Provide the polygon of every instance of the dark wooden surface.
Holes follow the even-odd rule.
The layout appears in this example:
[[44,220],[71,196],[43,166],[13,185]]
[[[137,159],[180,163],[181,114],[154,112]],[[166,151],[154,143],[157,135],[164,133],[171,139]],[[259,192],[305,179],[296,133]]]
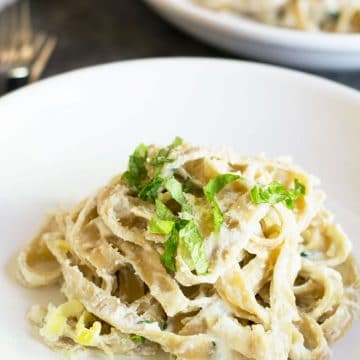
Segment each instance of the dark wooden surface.
[[[66,71],[96,64],[126,59],[171,56],[205,56],[231,58],[234,56],[205,45],[184,34],[165,22],[145,5],[142,0],[31,0],[34,27],[39,30],[43,29],[57,36],[59,41],[56,49],[43,77],[46,77]],[[317,74],[360,89],[360,72],[344,73],[325,72]]]

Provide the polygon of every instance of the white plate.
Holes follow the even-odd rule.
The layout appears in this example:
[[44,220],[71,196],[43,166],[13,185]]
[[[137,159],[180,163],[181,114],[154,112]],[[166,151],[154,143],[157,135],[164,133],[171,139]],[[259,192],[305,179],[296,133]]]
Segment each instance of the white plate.
[[360,34],[342,34],[312,33],[268,26],[246,18],[240,15],[223,12],[216,12],[193,4],[191,0],[144,0],[149,4],[162,16],[181,29],[208,43],[237,54],[256,58],[262,60],[301,68],[312,69],[355,70],[360,69]]
[[[164,59],[119,63],[87,69],[51,79],[17,92],[0,100],[1,129],[0,134],[0,228],[1,240],[0,263],[0,355],[1,359],[44,359],[55,358],[54,354],[30,334],[30,327],[25,319],[26,309],[35,302],[47,303],[49,291],[23,289],[14,282],[12,257],[18,248],[33,235],[40,224],[44,212],[61,203],[70,204],[89,194],[126,165],[128,154],[140,142],[167,143],[177,134],[192,142],[203,144],[225,144],[244,154],[258,154],[265,151],[270,157],[291,154],[296,161],[323,179],[323,185],[329,196],[328,204],[337,213],[337,217],[353,240],[359,257],[360,193],[358,189],[360,182],[360,94],[330,82],[300,73],[244,62],[203,59]],[[358,338],[360,327],[359,321],[347,336],[335,348],[336,359],[356,360],[360,357]]]

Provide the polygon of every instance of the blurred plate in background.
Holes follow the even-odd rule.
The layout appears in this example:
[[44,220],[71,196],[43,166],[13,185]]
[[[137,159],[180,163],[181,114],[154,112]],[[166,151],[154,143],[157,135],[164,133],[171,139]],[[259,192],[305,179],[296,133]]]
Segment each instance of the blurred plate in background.
[[275,63],[307,69],[322,70],[360,70],[360,34],[338,34],[300,31],[282,28],[278,28],[262,24],[237,14],[222,12],[216,12],[206,9],[194,4],[189,0],[144,0],[153,8],[166,19],[181,29],[203,41],[233,53]]

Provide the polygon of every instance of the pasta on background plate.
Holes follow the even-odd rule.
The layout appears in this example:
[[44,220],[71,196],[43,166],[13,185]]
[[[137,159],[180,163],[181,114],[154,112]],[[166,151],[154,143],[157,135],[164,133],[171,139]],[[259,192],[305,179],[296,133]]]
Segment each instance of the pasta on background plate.
[[329,345],[342,337],[360,312],[360,278],[350,242],[339,225],[334,224],[333,217],[324,207],[324,193],[317,189],[319,181],[286,159],[269,160],[264,157],[244,157],[227,151],[190,145],[177,138],[166,147],[139,145],[130,157],[127,171],[114,177],[109,183],[68,211],[61,210],[52,214],[34,239],[21,250],[18,259],[18,278],[25,286],[36,287],[58,284],[67,300],[61,305],[49,304],[47,309],[34,304],[27,317],[37,326],[44,341],[55,350],[74,353],[89,349],[101,350],[108,354],[136,354],[145,356],[165,352],[179,359],[247,359],[266,360],[327,359],[331,357]]
[[308,31],[320,31],[342,33],[356,33],[360,32],[360,2],[357,0],[191,0],[200,5],[218,11],[232,11],[255,19],[266,24],[271,25]]

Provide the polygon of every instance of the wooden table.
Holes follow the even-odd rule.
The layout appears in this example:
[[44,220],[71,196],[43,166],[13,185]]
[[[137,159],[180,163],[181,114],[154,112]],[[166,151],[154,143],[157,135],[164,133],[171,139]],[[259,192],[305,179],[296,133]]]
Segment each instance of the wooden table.
[[[205,45],[180,32],[168,24],[155,14],[140,0],[31,0],[34,26],[38,29],[44,29],[58,36],[59,42],[54,54],[43,76],[46,77],[66,71],[96,64],[127,59],[170,56],[203,56],[233,58],[233,56]],[[317,74],[342,83],[360,89],[360,71],[349,73],[322,72]]]

